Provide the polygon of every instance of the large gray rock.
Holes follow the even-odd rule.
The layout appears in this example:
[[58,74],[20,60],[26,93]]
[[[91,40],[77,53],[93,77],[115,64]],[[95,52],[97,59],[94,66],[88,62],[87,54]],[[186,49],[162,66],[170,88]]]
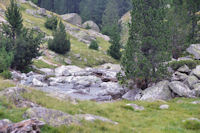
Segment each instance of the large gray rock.
[[162,81],[158,83],[154,86],[148,88],[142,92],[142,96],[140,100],[167,100],[172,99],[172,94],[168,86],[169,82],[167,81]]
[[47,84],[42,82],[35,78],[33,78],[32,82],[33,86],[40,87],[47,87],[48,85]]
[[83,69],[76,66],[62,66],[55,69],[55,75],[58,76],[68,76],[76,74],[75,73],[83,71]]
[[198,84],[194,84],[193,87],[193,92],[195,96],[200,97],[200,83],[196,83]]
[[130,106],[131,107],[136,111],[143,111],[145,108],[143,106],[139,106],[136,104],[126,104],[126,106]]
[[122,94],[123,96],[126,91],[124,88],[117,83],[111,82],[103,82],[101,85],[102,91],[98,94],[100,95],[104,95],[102,96],[107,95],[111,95],[113,99],[116,99],[121,98]]
[[8,88],[0,92],[0,97],[4,97],[7,98],[8,101],[12,103],[17,107],[21,108],[30,107],[38,107],[38,105],[29,101],[28,101],[21,96],[24,94],[29,92],[26,89],[22,88],[12,87],[14,88]]
[[172,81],[183,81],[188,78],[188,75],[184,73],[178,72],[179,71],[175,72],[172,76]]
[[181,67],[177,70],[182,73],[187,73],[187,74],[191,72],[191,71],[187,65],[185,65]]
[[187,52],[193,55],[194,55],[195,59],[200,59],[200,44],[192,44],[192,46],[191,44],[189,48],[187,48]]
[[193,89],[193,85],[200,82],[196,76],[192,75],[188,77],[184,82],[184,83],[190,87],[192,89]]
[[192,72],[191,73],[200,79],[200,65],[196,66],[196,68],[192,70]]
[[169,105],[165,104],[166,105],[161,105],[159,108],[163,110],[170,108],[169,107]]
[[77,38],[78,38],[78,40],[84,43],[89,44],[92,42],[90,41],[96,40],[96,37],[89,34],[89,33],[85,31],[81,31],[77,33],[76,32],[74,36]]
[[88,121],[93,122],[97,120],[104,122],[107,122],[113,124],[118,124],[118,123],[111,120],[103,117],[90,114],[79,114],[74,116],[77,118],[82,119]]
[[50,109],[45,108],[41,107],[34,107],[36,108],[31,108],[26,111],[24,115],[24,118],[37,118],[37,119],[42,121],[51,126],[57,127],[58,126],[64,125],[68,126],[74,124],[79,124],[79,120],[77,119],[73,116],[66,113],[61,112],[61,111]]
[[54,70],[47,68],[42,68],[38,70],[44,73],[44,74],[48,76],[52,76],[55,75]]
[[78,14],[74,13],[69,13],[71,14],[65,14],[60,16],[64,19],[63,20],[75,25],[81,25],[82,24],[82,20],[80,16]]
[[140,99],[142,95],[141,96],[142,90],[140,89],[132,89],[130,90],[122,96],[122,98],[127,100],[132,101],[139,100]]
[[88,21],[84,22],[83,26],[82,24],[83,28],[88,28],[88,27],[95,31],[100,32],[100,30],[98,26],[95,22],[91,21]]
[[181,82],[177,81],[174,81],[170,83],[169,86],[172,91],[176,94],[182,97],[193,97],[194,96],[192,92],[189,87]]
[[45,125],[45,123],[37,120],[35,119],[30,119],[22,121],[17,123],[13,123],[8,120],[4,119],[5,120],[0,120],[0,133],[38,133],[42,132],[40,130],[41,127]]

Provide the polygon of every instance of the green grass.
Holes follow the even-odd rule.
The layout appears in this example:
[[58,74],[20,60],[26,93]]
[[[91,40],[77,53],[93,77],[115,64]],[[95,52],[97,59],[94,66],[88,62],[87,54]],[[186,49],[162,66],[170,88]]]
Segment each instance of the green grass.
[[[148,132],[149,133],[197,133],[200,131],[197,123],[191,123],[189,127],[185,125],[182,121],[188,118],[194,117],[200,119],[200,105],[194,105],[189,102],[196,100],[200,100],[200,99],[191,99],[179,98],[166,102],[168,103],[156,102],[144,102],[140,101],[130,102],[125,100],[108,103],[98,103],[90,101],[79,101],[78,104],[73,104],[69,102],[59,100],[46,95],[44,92],[38,91],[30,88],[26,88],[29,89],[28,93],[27,93],[22,96],[27,99],[44,107],[59,110],[73,115],[76,114],[83,114],[87,113],[102,116],[110,119],[119,123],[118,125],[115,125],[98,121],[96,121],[93,123],[88,122],[84,122],[80,125],[74,125],[67,127],[64,126],[55,128],[47,126],[42,128],[42,132],[47,133],[67,133],[65,132],[75,133],[79,132],[84,133],[90,133],[94,132],[100,133],[104,132],[109,133],[129,133],[134,131],[144,133]],[[18,109],[10,103],[2,98],[0,98],[0,119],[4,119],[6,118],[12,120],[13,122],[17,122],[23,120],[22,116],[26,109]],[[135,103],[145,107],[145,111],[135,111],[125,105],[128,103]],[[171,107],[167,110],[160,110],[159,106],[163,104],[167,104]],[[1,80],[0,85],[4,84],[4,80]],[[181,103],[177,103],[178,99],[183,101]],[[7,84],[4,88],[10,87]]]
[[6,80],[2,80],[4,79],[0,77],[0,91],[4,90],[5,89],[10,87],[14,87],[15,86],[14,83],[10,82],[12,81]]
[[52,69],[56,67],[52,65],[46,63],[41,60],[36,60],[33,62],[33,66],[34,65],[38,68],[51,68]]
[[[57,58],[63,58],[70,57],[72,61],[72,65],[76,65],[82,67],[90,66],[90,67],[99,65],[110,62],[111,63],[118,63],[118,62],[106,54],[106,52],[110,45],[110,43],[101,38],[97,38],[97,41],[100,47],[100,51],[90,50],[87,45],[81,42],[80,42],[75,38],[71,36],[70,38],[71,42],[71,50],[68,54],[64,56],[59,54]],[[46,23],[46,19],[45,17],[39,18],[33,16],[26,13],[25,10],[27,9],[31,9],[35,10],[30,5],[26,4],[22,4],[22,13],[24,20],[24,24],[25,26],[30,28],[31,27],[38,26],[42,31],[48,35],[52,35],[52,31],[48,29],[44,26],[45,21]],[[66,64],[61,60],[59,63],[58,61],[54,59],[49,59],[51,60],[57,64]],[[80,54],[82,60],[77,59],[74,55],[76,54]],[[76,26],[69,24],[72,26],[76,27]],[[83,61],[86,60],[87,60],[87,62]],[[86,29],[82,29],[80,30],[84,30]],[[48,13],[50,13],[49,11]]]

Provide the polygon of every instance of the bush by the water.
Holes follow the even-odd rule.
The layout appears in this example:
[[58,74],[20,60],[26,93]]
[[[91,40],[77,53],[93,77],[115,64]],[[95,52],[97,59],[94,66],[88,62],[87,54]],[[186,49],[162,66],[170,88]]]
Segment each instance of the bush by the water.
[[89,48],[91,49],[98,50],[99,48],[97,41],[93,40],[90,44]]
[[12,75],[10,71],[8,70],[4,70],[1,74],[0,72],[0,76],[1,76],[6,79],[11,79]]
[[57,28],[58,21],[56,17],[54,16],[50,18],[47,18],[46,23],[45,21],[45,26],[47,29],[51,29],[52,30]]
[[70,51],[71,43],[70,44],[70,39],[68,38],[66,33],[64,24],[60,21],[59,26],[53,34],[54,39],[53,40],[49,40],[48,43],[48,48],[53,51],[55,51],[55,52],[60,54],[64,54]]
[[187,65],[190,69],[194,69],[196,66],[200,64],[200,61],[196,60],[184,60],[180,61],[174,61],[170,63],[169,64],[170,67],[174,70],[176,70],[181,67],[185,65]]
[[11,52],[7,52],[5,48],[3,47],[4,48],[0,48],[0,73],[8,69],[10,66],[13,59],[13,54]]

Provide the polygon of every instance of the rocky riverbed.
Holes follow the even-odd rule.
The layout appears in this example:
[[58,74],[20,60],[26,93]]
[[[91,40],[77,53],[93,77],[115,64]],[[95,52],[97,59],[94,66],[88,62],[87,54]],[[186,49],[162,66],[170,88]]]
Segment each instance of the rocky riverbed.
[[83,69],[76,66],[61,66],[55,69],[47,69],[49,68],[38,69],[44,74],[33,73],[35,72],[30,72],[26,74],[14,71],[12,72],[13,78],[13,79],[23,85],[31,86],[39,90],[46,92],[55,97],[63,99],[73,99],[84,100],[105,101],[109,101],[115,99],[121,98],[123,94],[124,94],[129,90],[126,88],[121,86],[117,81],[116,74],[121,70],[119,65],[110,64],[106,64],[96,68],[87,68]]

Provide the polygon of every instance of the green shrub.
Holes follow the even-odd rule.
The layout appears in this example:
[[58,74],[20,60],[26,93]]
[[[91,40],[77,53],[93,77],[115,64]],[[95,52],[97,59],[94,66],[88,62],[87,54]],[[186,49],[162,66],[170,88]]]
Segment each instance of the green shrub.
[[200,61],[196,60],[183,60],[181,61],[174,61],[170,63],[169,64],[170,67],[174,70],[176,70],[182,66],[187,65],[190,69],[194,69],[196,66],[200,64]]
[[38,34],[33,31],[34,30],[24,29],[22,33],[17,37],[15,46],[16,44],[14,51],[14,59],[12,63],[12,68],[19,70],[23,70],[29,66],[31,63],[32,65],[32,59],[38,57],[40,55],[39,48],[40,45],[42,41],[42,34]]
[[5,70],[1,73],[0,74],[1,76],[6,79],[11,79],[12,75],[10,71],[9,70]]
[[200,122],[195,120],[188,120],[184,122],[184,126],[186,129],[195,130],[200,130]]
[[98,50],[99,48],[98,43],[97,42],[93,40],[90,44],[89,48],[91,49]]
[[45,21],[45,26],[47,29],[51,29],[52,30],[57,28],[58,21],[56,17],[54,16],[50,18],[47,18],[46,23]]
[[11,65],[11,63],[13,59],[13,54],[10,52],[9,54],[4,47],[0,49],[0,73],[8,69]]
[[48,48],[53,51],[55,51],[55,52],[60,54],[64,54],[69,51],[70,51],[71,43],[70,44],[70,39],[68,38],[66,33],[64,24],[61,21],[59,25],[59,26],[53,34],[54,39],[53,40],[49,40],[48,43]]

